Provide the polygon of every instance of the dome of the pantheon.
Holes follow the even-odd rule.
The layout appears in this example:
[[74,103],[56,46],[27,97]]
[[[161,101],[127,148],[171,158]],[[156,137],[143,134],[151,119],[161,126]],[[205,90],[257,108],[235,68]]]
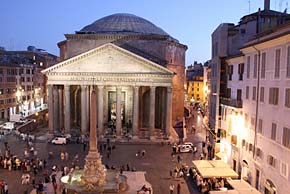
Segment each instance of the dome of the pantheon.
[[91,24],[86,26],[76,33],[82,33],[103,34],[126,34],[155,35],[168,35],[166,32],[149,21],[145,19],[132,14],[118,13],[119,14],[115,14],[104,17],[96,21]]

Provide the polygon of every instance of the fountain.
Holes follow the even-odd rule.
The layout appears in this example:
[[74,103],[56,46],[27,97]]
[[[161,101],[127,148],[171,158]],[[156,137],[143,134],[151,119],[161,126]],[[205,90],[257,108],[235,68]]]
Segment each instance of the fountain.
[[90,123],[90,132],[89,151],[87,156],[86,156],[84,168],[83,170],[76,170],[61,178],[61,181],[68,190],[68,193],[89,194],[118,194],[127,189],[126,177],[122,175],[119,175],[119,171],[107,170],[102,163],[100,154],[97,149],[97,144],[96,121],[96,92],[93,90],[91,93],[91,100]]

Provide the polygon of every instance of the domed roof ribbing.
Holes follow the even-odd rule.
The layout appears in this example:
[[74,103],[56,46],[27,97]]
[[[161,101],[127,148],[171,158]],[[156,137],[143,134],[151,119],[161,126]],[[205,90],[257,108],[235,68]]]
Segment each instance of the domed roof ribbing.
[[104,17],[96,21],[91,24],[86,26],[78,32],[76,33],[84,33],[117,34],[142,34],[146,35],[150,34],[161,35],[168,35],[167,33],[160,28],[154,25],[154,24],[143,18],[130,14],[118,13],[120,14],[115,14]]

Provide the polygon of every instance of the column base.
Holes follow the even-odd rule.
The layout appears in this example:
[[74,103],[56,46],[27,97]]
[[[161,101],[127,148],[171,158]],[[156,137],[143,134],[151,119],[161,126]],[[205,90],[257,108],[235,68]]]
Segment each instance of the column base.
[[156,140],[156,137],[154,136],[150,136],[149,139],[152,140]]
[[138,137],[140,136],[135,135],[131,138],[135,140],[140,138]]

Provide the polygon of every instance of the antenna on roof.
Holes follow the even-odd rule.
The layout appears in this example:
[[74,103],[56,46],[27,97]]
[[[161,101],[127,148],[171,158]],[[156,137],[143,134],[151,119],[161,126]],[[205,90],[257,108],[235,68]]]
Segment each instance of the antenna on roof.
[[249,8],[249,15],[251,12],[251,2],[252,1],[248,0]]

